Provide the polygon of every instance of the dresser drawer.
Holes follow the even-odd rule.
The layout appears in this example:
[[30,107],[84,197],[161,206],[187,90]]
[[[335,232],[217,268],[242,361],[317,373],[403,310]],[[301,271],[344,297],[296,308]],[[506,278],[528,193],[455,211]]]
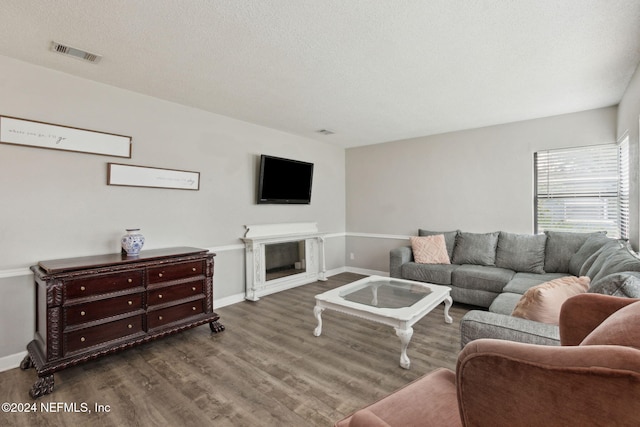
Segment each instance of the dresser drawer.
[[64,308],[65,321],[67,325],[73,325],[101,319],[141,309],[143,308],[143,302],[142,293],[128,295],[82,304],[69,306]]
[[143,274],[141,270],[129,271],[95,276],[88,278],[81,278],[66,280],[64,288],[65,295],[65,299],[69,299],[85,297],[100,294],[118,291],[134,287],[139,287],[143,286]]
[[64,342],[65,354],[77,351],[103,343],[130,335],[143,332],[142,322],[143,316],[139,315],[112,322],[70,332],[64,334]]
[[203,300],[201,299],[195,301],[149,312],[147,318],[148,328],[151,329],[196,315],[203,313],[204,309]]
[[203,261],[192,261],[183,263],[167,265],[158,267],[149,268],[147,273],[148,275],[148,283],[150,284],[157,283],[179,279],[183,279],[188,277],[202,275],[204,270]]
[[153,290],[148,292],[147,302],[148,306],[157,305],[189,297],[203,293],[203,281],[201,280],[196,281],[183,284],[165,287]]

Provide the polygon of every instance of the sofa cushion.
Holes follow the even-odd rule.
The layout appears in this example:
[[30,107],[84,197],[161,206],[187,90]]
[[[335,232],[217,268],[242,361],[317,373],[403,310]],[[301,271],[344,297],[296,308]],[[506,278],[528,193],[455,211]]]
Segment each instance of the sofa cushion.
[[584,338],[580,345],[616,345],[632,347],[640,349],[640,301],[628,305],[615,312],[606,319]]
[[448,254],[450,259],[452,258],[454,249],[456,242],[457,236],[460,230],[444,232],[432,231],[424,229],[418,229],[418,236],[427,236],[438,235],[442,234],[444,236]]
[[423,264],[450,264],[450,259],[447,250],[444,237],[441,233],[440,235],[414,237],[410,237],[410,241],[415,262]]
[[465,264],[460,266],[452,272],[452,285],[471,290],[479,290],[500,293],[504,287],[515,274],[514,271],[497,267],[481,266]]
[[592,293],[596,293],[614,296],[632,298],[640,298],[640,273],[634,272],[625,272],[621,273],[614,273],[593,281],[591,286],[588,292]]
[[585,242],[571,258],[569,262],[569,273],[575,276],[580,276],[581,270],[588,259],[606,244],[616,240],[609,238],[603,233],[596,233],[595,235],[589,236]]
[[547,237],[545,234],[533,235],[499,232],[499,236],[496,253],[495,264],[498,267],[509,269],[517,272],[544,273],[545,257],[545,248]]
[[499,232],[487,233],[475,233],[459,232],[453,254],[452,263],[461,265],[464,264],[491,266],[495,265],[495,258]]
[[608,257],[622,247],[622,243],[616,240],[613,240],[606,243],[585,261],[580,270],[580,276],[586,275],[592,278],[601,269]]
[[583,233],[567,232],[545,231],[547,237],[544,267],[544,272],[551,272],[570,273],[569,265],[571,258],[576,254],[590,236],[598,234],[604,236],[604,233]]
[[490,306],[489,309],[490,312],[511,316],[512,313],[518,303],[522,297],[522,294],[513,293],[509,292],[503,292],[496,297]]
[[516,273],[514,277],[510,280],[503,290],[503,292],[509,292],[523,295],[529,288],[558,278],[567,276],[567,274],[561,273],[547,273],[543,274],[527,273]]
[[625,245],[625,246],[610,254],[604,261],[604,262],[600,268],[591,278],[595,281],[608,275],[615,273],[627,271],[640,271],[640,258],[636,255]]
[[587,276],[578,277],[570,276],[566,276],[533,287],[525,293],[517,304],[512,313],[513,316],[550,324],[559,324],[560,309],[563,303],[570,297],[588,291],[590,280]]
[[401,270],[401,277],[405,279],[442,285],[451,285],[452,281],[452,272],[461,266],[449,264],[420,264],[413,262],[409,262],[402,265]]

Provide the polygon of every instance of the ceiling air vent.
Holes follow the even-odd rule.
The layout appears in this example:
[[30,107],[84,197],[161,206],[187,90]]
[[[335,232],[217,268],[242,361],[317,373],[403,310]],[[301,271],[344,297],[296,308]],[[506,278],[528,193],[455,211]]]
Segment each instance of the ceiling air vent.
[[102,56],[88,52],[72,47],[61,44],[56,42],[52,42],[51,50],[58,53],[93,63],[97,63],[101,60]]

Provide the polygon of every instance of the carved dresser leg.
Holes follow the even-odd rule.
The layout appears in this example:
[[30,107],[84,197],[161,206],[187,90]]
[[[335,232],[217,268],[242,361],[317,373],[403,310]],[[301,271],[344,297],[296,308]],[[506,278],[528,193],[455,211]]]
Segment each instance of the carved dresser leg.
[[215,321],[209,323],[210,328],[213,333],[217,333],[221,332],[225,330],[225,326],[220,323],[221,322]]
[[34,367],[33,361],[32,360],[30,354],[27,354],[24,358],[20,364],[20,369],[25,370],[27,370],[33,367]]
[[53,392],[54,386],[54,378],[53,374],[45,376],[41,377],[40,376],[29,392],[30,396],[34,399]]

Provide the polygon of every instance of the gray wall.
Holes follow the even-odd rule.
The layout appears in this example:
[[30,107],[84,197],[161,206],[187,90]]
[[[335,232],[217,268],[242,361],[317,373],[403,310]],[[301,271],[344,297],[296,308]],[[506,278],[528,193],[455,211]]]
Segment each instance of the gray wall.
[[[0,358],[21,352],[32,336],[34,315],[33,290],[27,267],[41,260],[117,252],[125,228],[139,227],[146,238],[145,249],[179,246],[217,248],[214,298],[225,298],[244,292],[244,252],[239,239],[245,232],[244,225],[253,224],[316,221],[320,231],[339,235],[327,241],[327,269],[344,268],[345,194],[345,154],[342,148],[112,87],[0,56],[0,114],[124,135],[133,136],[133,157],[129,159],[0,144],[0,196],[3,206],[0,213]],[[315,163],[312,205],[256,205],[255,197],[258,156],[263,153]],[[107,162],[113,162],[201,172],[200,191],[118,187],[106,185]]]
[[[407,240],[393,240],[393,236],[415,235],[418,228],[446,231],[458,229],[471,232],[486,232],[501,230],[519,233],[533,233],[533,152],[544,149],[611,143],[616,141],[617,108],[613,107],[565,115],[450,133],[396,142],[348,149],[346,157],[347,229],[346,262],[348,266],[388,272],[388,248],[408,244]],[[639,232],[635,223],[634,237]]]

